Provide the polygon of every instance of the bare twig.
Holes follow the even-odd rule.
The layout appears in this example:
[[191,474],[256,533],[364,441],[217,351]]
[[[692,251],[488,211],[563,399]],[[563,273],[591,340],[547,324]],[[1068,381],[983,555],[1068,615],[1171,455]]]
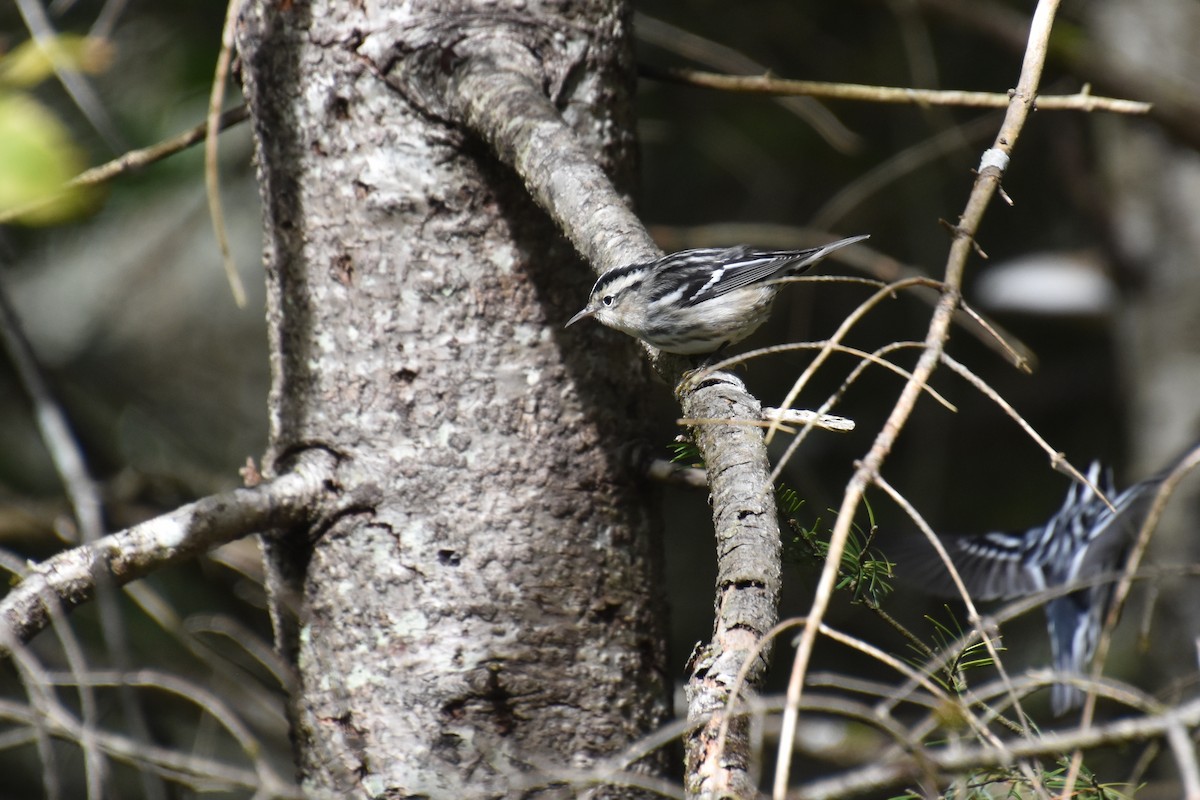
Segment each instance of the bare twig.
[[[113,759],[153,770],[163,777],[179,784],[213,791],[256,790],[256,797],[301,800],[305,795],[292,783],[264,763],[263,768],[249,769],[198,755],[189,755],[167,748],[140,743],[123,736],[105,731],[97,731],[96,736],[97,744]],[[0,719],[28,726],[43,724],[53,736],[77,742],[82,733],[78,722],[69,711],[52,699],[44,711],[0,698]]]
[[[816,411],[822,414],[827,413],[839,403],[849,389],[853,385],[872,362],[868,360],[861,360],[839,386]],[[779,475],[797,451],[803,441],[812,430],[812,426],[805,425],[794,437],[778,460],[773,475]],[[877,357],[882,357],[896,350],[918,348],[924,347],[921,342],[902,341],[890,343],[876,350],[873,355]]]
[[205,141],[205,186],[212,223],[227,280],[236,305],[243,309],[246,304],[246,292],[235,262],[232,257],[220,199],[219,176],[217,157],[217,132],[230,66],[232,62],[234,27],[244,0],[228,0],[226,16],[222,32],[221,44],[210,94]]
[[[54,619],[58,603],[67,611],[90,599],[97,588],[92,566],[107,571],[115,585],[122,585],[169,565],[184,561],[223,543],[256,532],[298,524],[313,518],[327,506],[327,482],[332,480],[333,457],[322,451],[309,451],[297,464],[293,471],[252,489],[238,489],[194,502],[172,512],[57,555],[35,566],[0,603],[0,640],[25,642]],[[0,642],[0,655],[7,650]]]
[[[723,713],[714,716],[712,720],[720,723],[715,745],[716,752],[724,752],[726,739],[732,723],[738,716],[738,706],[744,704],[748,710],[741,713],[754,713],[755,708],[763,710],[765,705],[763,701],[743,695],[751,661],[748,660],[739,671],[730,689]],[[833,639],[863,652],[905,675],[914,682],[923,686],[935,697],[944,702],[949,701],[944,691],[921,674],[874,647],[858,639],[841,634],[822,624],[821,632]],[[880,705],[869,711],[864,710],[856,714],[857,718],[879,727],[889,734],[901,748],[916,755],[919,762],[925,762],[920,756],[922,749],[917,738],[908,735],[900,729],[892,717],[889,710]],[[756,651],[766,648],[778,637],[794,627],[802,628],[808,623],[803,617],[781,621],[764,635],[755,646]],[[964,715],[970,717],[969,711]]]
[[[29,700],[30,719],[24,727],[32,731],[32,736],[42,768],[42,788],[48,800],[58,800],[61,794],[58,759],[51,741],[55,731],[50,723],[51,707],[57,700],[52,691],[44,667],[22,643],[16,642],[11,646],[12,660],[18,678]],[[85,716],[85,722],[80,727],[80,735],[78,739],[88,761],[92,761],[93,729],[89,728]],[[67,632],[61,637],[65,648],[78,645],[67,625]],[[0,720],[4,717],[4,702],[0,699]],[[0,632],[0,648],[5,644]]]
[[696,467],[691,467],[672,462],[666,459],[659,458],[651,460],[645,467],[646,476],[653,480],[699,489],[707,488],[707,475],[704,469]]
[[[767,71],[761,64],[737,50],[698,35],[694,32],[636,11],[634,17],[634,31],[638,39],[707,66],[730,72],[754,73]],[[775,102],[804,121],[833,148],[843,153],[853,153],[861,147],[861,138],[847,127],[828,109],[812,98],[792,96],[778,96]],[[652,68],[642,66],[642,71],[649,75]]]
[[[0,285],[0,338],[16,368],[20,381],[32,400],[39,430],[73,508],[83,543],[91,546],[105,534],[100,494],[87,469],[85,458],[71,431],[65,414],[50,390],[5,290]],[[120,669],[127,668],[129,649],[125,626],[113,587],[102,570],[94,570],[97,606],[102,636],[112,662]],[[96,706],[90,686],[80,683],[78,687],[85,737],[83,741],[89,797],[102,796],[105,768],[90,737],[96,723]],[[140,741],[151,742],[150,731],[143,709],[132,692],[122,687],[119,691],[119,700],[134,737]],[[71,639],[60,635],[70,628],[56,626],[73,670],[84,670],[83,651]],[[163,787],[150,774],[142,774],[143,794],[151,800],[166,796]]]
[[30,397],[38,430],[62,483],[69,502],[74,511],[81,536],[84,542],[96,541],[103,533],[103,527],[100,495],[88,471],[83,454],[78,446],[62,408],[55,399],[43,375],[14,308],[11,304],[5,287],[0,286],[0,340],[15,369],[20,383]]
[[[1002,749],[989,746],[948,748],[938,751],[927,751],[926,755],[942,772],[951,773],[983,768],[1005,766],[1014,758],[1020,759],[1054,755],[1074,749],[1088,749],[1167,736],[1172,729],[1194,729],[1200,726],[1200,700],[1193,700],[1180,706],[1167,709],[1157,715],[1122,719],[1087,730],[1074,729],[1060,732],[1044,732],[1037,737],[1006,742]],[[811,782],[797,788],[793,796],[811,800],[827,800],[856,796],[888,787],[909,779],[916,774],[917,765],[908,757],[876,762],[843,775]]]
[[[763,407],[763,416],[766,421],[780,423],[784,425],[811,425],[812,427],[833,432],[849,432],[855,430],[855,422],[850,419],[835,415],[826,414],[804,409]],[[868,354],[868,361],[874,362],[873,354]]]
[[[1149,114],[1166,129],[1195,149],[1200,149],[1200,100],[1185,74],[1170,76],[1159,70],[1148,69],[1081,34],[1055,38],[1048,55],[1081,79],[1128,96],[1143,98],[1153,104]],[[1030,23],[1028,15],[1021,8],[993,0],[917,0],[916,4],[924,11],[930,10],[964,27],[1017,51],[1024,47]]]
[[[906,379],[912,378],[910,372],[874,354],[838,343],[836,339],[814,342],[798,342],[770,346],[750,351],[720,362],[690,377],[689,381],[698,382],[706,380],[714,371],[724,369],[751,359],[775,353],[817,349],[821,351],[798,381],[807,379],[816,369],[823,357],[833,353],[845,353],[885,369]],[[931,398],[951,412],[957,411],[956,407],[935,390],[926,385],[925,390]],[[783,421],[777,414],[770,428],[777,429]],[[789,407],[795,398],[791,392],[784,402],[784,407]],[[777,466],[771,480],[777,479],[780,470]],[[839,330],[834,336],[840,338],[845,331]],[[767,431],[769,441],[771,431]]]
[[[155,690],[181,698],[220,725],[243,753],[252,761],[263,785],[268,785],[272,782],[270,765],[263,757],[261,744],[230,704],[215,693],[207,690],[197,682],[184,680],[176,676],[154,670],[139,670],[134,672],[112,671],[92,671],[82,678],[89,686],[126,687],[132,689]],[[76,675],[60,675],[50,672],[47,679],[54,685],[73,685],[82,679]]]
[[[658,68],[644,67],[643,71],[648,77],[692,86],[736,92],[775,95],[800,95],[813,97],[881,103],[982,108],[1007,108],[1011,101],[1009,94],[950,90],[927,90],[910,88],[781,79],[767,75],[753,76],[736,76],[679,68]],[[1149,113],[1152,107],[1150,103],[1094,96],[1086,85],[1083,90],[1073,95],[1041,96],[1036,99],[1037,110],[1104,111],[1114,113],[1141,115]]]
[[[863,317],[884,300],[895,296],[896,292],[910,286],[921,285],[928,279],[910,278],[884,286],[864,301],[840,323],[839,327],[828,340],[829,346],[825,349],[808,365],[803,373],[796,379],[786,395],[781,405],[785,407],[791,406],[810,379],[833,351]],[[768,444],[773,437],[773,432],[769,432],[767,436]],[[776,466],[775,478],[783,463]]]
[[[197,125],[181,134],[148,147],[129,151],[115,159],[81,173],[64,184],[60,192],[14,209],[0,210],[0,224],[4,224],[38,210],[52,202],[64,192],[84,186],[99,185],[127,172],[133,171],[162,160],[204,140],[208,126],[207,122]],[[242,105],[222,113],[217,124],[218,130],[222,130],[246,120],[249,115],[248,107]]]

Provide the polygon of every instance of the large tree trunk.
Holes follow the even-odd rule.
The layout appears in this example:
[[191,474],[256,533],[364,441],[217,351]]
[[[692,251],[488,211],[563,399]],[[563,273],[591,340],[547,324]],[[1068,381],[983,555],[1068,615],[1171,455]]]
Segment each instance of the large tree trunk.
[[[302,594],[297,654],[300,688],[294,700],[298,755],[306,789],[315,796],[344,797],[350,790],[390,796],[462,797],[506,792],[529,763],[585,768],[662,723],[665,711],[664,649],[653,523],[635,479],[614,456],[639,437],[646,370],[630,345],[614,335],[585,352],[601,333],[562,333],[561,324],[584,298],[591,278],[510,172],[495,165],[484,147],[384,83],[357,50],[367,36],[445,34],[449,4],[434,0],[393,5],[298,1],[293,3],[252,2],[243,13],[238,39],[245,85],[255,120],[265,221],[273,381],[269,467],[279,472],[299,449],[326,448],[338,455],[347,513],[313,531],[312,555],[294,542],[273,549],[279,570],[283,553],[300,551],[296,587]],[[580,4],[514,3],[508,12],[479,1],[484,15],[467,17],[469,3],[452,4],[474,35],[530,36],[530,51],[554,41],[562,71],[556,103],[626,188],[631,174],[630,65],[624,5],[594,0]]]

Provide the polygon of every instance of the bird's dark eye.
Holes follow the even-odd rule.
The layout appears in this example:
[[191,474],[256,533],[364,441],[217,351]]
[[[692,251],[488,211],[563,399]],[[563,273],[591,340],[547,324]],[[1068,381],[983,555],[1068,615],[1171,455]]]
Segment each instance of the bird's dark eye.
[[614,298],[612,295],[607,295],[602,298],[602,303],[606,306],[610,306],[613,304]]

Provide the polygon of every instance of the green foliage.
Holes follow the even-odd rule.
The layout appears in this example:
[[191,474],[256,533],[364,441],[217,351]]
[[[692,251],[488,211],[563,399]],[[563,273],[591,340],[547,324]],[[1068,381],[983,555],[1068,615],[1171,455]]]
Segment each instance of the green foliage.
[[[948,659],[941,673],[932,675],[932,679],[938,682],[944,689],[957,693],[964,691],[966,687],[964,673],[968,670],[992,665],[993,661],[983,641],[978,641],[955,652]],[[935,657],[958,647],[958,642],[965,636],[965,632],[949,605],[943,605],[949,622],[945,622],[925,614],[925,618],[932,626],[932,653],[910,644],[919,656],[908,660],[916,666],[921,667],[931,655]]]
[[803,499],[799,497],[798,493],[786,485],[781,484],[777,489],[776,496],[781,513],[786,516],[797,514],[804,504]]
[[668,445],[673,453],[671,463],[678,463],[697,468],[704,468],[703,459],[697,446],[691,438],[684,436],[679,436]]
[[[876,607],[891,590],[890,580],[893,576],[893,563],[887,560],[883,553],[872,547],[877,528],[871,505],[864,499],[868,520],[866,532],[857,522],[853,523],[839,565],[839,577],[836,588],[850,591],[853,603],[864,603]],[[776,494],[782,516],[793,535],[784,541],[784,559],[796,563],[823,563],[828,553],[831,529],[824,529],[820,516],[807,528],[795,518],[804,503],[793,490],[781,484]]]

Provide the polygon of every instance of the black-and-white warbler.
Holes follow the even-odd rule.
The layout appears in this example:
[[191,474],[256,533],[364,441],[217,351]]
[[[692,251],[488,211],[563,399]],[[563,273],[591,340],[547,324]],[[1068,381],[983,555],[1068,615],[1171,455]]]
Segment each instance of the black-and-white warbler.
[[767,320],[774,300],[784,284],[779,280],[805,271],[832,252],[869,237],[862,235],[836,241],[823,247],[791,251],[758,250],[746,246],[682,250],[652,262],[616,267],[602,274],[593,287],[586,307],[568,321],[567,326],[588,317],[646,342],[665,352],[687,355],[708,354],[746,338]]
[[[1086,478],[1110,500],[1112,508],[1088,485],[1072,484],[1060,509],[1045,523],[1017,535],[997,532],[944,539],[944,544],[973,600],[1009,600],[1106,576],[1112,578],[1049,600],[1045,606],[1054,669],[1063,673],[1083,674],[1095,653],[1102,624],[1112,602],[1117,570],[1123,567],[1133,541],[1148,513],[1157,490],[1168,471],[1116,493],[1110,471],[1102,470],[1098,461],[1091,464]],[[926,591],[946,595],[957,594],[942,563],[925,547],[906,571],[906,579],[919,581]],[[1083,692],[1076,686],[1056,683],[1051,689],[1051,708],[1055,715],[1063,714],[1082,703]]]

